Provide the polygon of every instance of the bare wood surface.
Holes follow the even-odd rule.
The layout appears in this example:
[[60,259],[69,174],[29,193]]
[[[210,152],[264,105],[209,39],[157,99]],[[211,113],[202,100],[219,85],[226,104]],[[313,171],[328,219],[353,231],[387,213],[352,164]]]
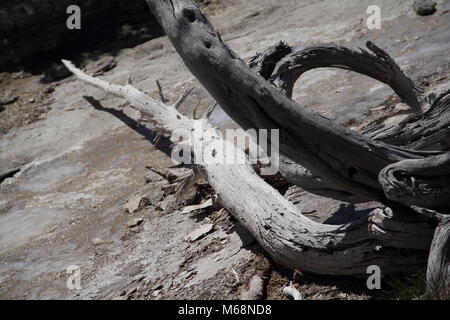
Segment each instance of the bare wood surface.
[[[421,270],[425,264],[434,229],[425,219],[417,219],[417,215],[405,213],[400,220],[389,208],[376,210],[356,221],[343,225],[326,225],[314,222],[301,214],[297,208],[256,174],[251,164],[237,165],[209,164],[202,163],[199,169],[214,189],[221,204],[247,228],[267,252],[280,264],[293,269],[321,274],[346,275],[365,274],[368,266],[372,264],[380,265],[386,273],[407,269],[413,271]],[[225,143],[228,147],[232,147],[231,142],[224,140],[219,132],[208,124],[205,119],[193,120],[181,115],[174,106],[168,106],[144,94],[130,85],[122,86],[111,84],[99,79],[88,76],[65,60],[65,65],[82,81],[128,100],[131,106],[152,118],[155,126],[151,129],[158,128],[167,132],[172,132],[181,127],[189,131],[201,124],[207,133],[204,137],[197,133],[192,140],[182,142],[188,144],[196,144],[205,147],[212,143]],[[406,256],[398,253],[403,249],[408,249],[410,254]],[[240,157],[245,157],[245,153],[237,148]],[[410,220],[408,224],[404,223],[406,217]]]

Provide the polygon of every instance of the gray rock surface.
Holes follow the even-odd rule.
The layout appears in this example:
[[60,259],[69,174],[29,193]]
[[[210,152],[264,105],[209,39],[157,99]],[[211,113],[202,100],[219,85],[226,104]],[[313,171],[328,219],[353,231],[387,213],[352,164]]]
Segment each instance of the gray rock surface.
[[19,96],[13,96],[11,97],[4,97],[0,98],[0,106],[5,105],[11,104],[15,102],[19,99]]

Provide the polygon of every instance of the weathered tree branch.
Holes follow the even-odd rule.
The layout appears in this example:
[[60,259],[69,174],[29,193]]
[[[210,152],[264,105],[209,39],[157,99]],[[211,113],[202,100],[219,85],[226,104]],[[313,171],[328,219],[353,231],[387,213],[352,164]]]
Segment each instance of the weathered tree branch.
[[[238,165],[209,164],[205,162],[198,164],[199,168],[215,191],[222,205],[248,229],[261,245],[278,263],[287,267],[320,274],[345,275],[365,274],[369,265],[378,264],[386,273],[402,270],[417,271],[423,268],[431,241],[434,228],[427,220],[410,213],[402,213],[401,219],[388,208],[375,210],[355,221],[344,225],[327,225],[316,223],[303,216],[296,207],[257,175],[250,164]],[[203,132],[193,135],[192,140],[182,141],[186,145],[198,145],[200,150],[209,148],[211,144],[225,144],[226,148],[233,148],[234,144],[223,139],[218,131],[212,128],[205,119],[195,120],[184,117],[172,106],[168,106],[155,100],[129,85],[119,86],[88,76],[65,60],[65,65],[82,81],[125,99],[136,109],[153,119],[158,129],[169,133],[181,128],[190,132],[195,128],[203,127]],[[245,157],[245,153],[237,148],[239,157]],[[408,250],[408,255],[401,254],[402,250]]]
[[[303,108],[288,98],[280,91],[251,70],[222,40],[199,9],[194,1],[188,0],[154,1],[147,0],[150,7],[189,69],[201,82],[229,115],[245,129],[280,129],[280,151],[287,157],[310,171],[312,175],[321,177],[322,181],[328,184],[330,188],[356,196],[361,200],[368,201],[373,200],[382,201],[386,199],[378,179],[379,172],[388,165],[407,159],[422,159],[437,154],[428,152],[419,152],[374,141],[367,137],[355,133]],[[413,91],[414,86],[410,86],[405,92]]]
[[403,145],[416,150],[427,150],[450,151],[450,89],[435,99],[430,107],[422,114],[416,114],[409,117],[397,125],[388,126],[381,124],[366,130],[364,134],[373,139],[385,142],[394,145]]
[[380,81],[391,87],[397,95],[417,113],[421,113],[420,93],[422,93],[422,89],[418,88],[411,79],[406,76],[392,58],[384,51],[371,42],[367,42],[366,46],[374,55],[362,49],[358,52],[344,47],[336,46],[315,46],[294,48],[292,53],[284,57],[269,77],[271,81],[276,82],[281,90],[290,98],[292,97],[292,91],[295,83],[301,75],[310,70],[318,68],[330,67],[339,68],[356,72]]
[[411,205],[428,208],[438,207],[445,208],[450,206],[450,153],[419,160],[404,160],[388,166],[381,171],[379,178],[385,193],[390,200],[410,206]]
[[[376,57],[365,51],[356,52],[343,47],[330,46],[298,48],[292,51],[287,44],[281,42],[253,58],[250,66],[265,78],[278,83],[285,94],[291,96],[295,81],[305,72],[312,69],[322,67],[336,67],[351,70],[368,76],[386,83],[390,86],[410,104],[412,108],[417,110],[419,90],[410,79],[405,76],[390,56],[370,42],[367,45],[369,49],[376,53]],[[426,182],[418,183],[414,186],[399,183],[392,175],[380,174],[379,178],[385,192],[389,199],[408,205],[419,205],[427,207],[439,206],[444,207],[450,205],[450,201],[444,186],[448,185],[449,177],[439,176],[450,169],[449,163],[434,160],[443,156],[425,158],[424,160],[406,160],[389,166],[384,172],[400,167],[407,171],[404,166],[409,163],[415,163],[415,173],[420,175],[422,168],[417,165],[423,162],[427,168],[435,168],[432,175],[429,171],[421,174],[427,177]],[[448,122],[450,115],[445,109],[450,105],[447,92],[437,98],[429,109],[424,113],[409,118],[398,126],[393,126],[391,130],[383,133],[382,140],[394,139],[398,142],[413,144],[417,147],[425,145],[430,148],[439,142],[444,151],[448,141],[447,137],[450,133]],[[307,169],[281,155],[280,171],[288,181],[316,194],[353,203],[364,201],[356,196],[337,190],[330,189],[327,183],[322,181],[321,177],[313,176]],[[438,126],[430,124],[438,122]],[[421,196],[415,197],[422,192]]]
[[[163,1],[147,0],[150,7],[187,66],[231,117],[245,129],[251,128],[262,129],[281,129],[280,151],[289,159],[309,171],[301,176],[314,184],[319,176],[320,184],[328,184],[332,190],[337,190],[361,201],[374,200],[388,202],[394,188],[388,188],[386,181],[395,182],[379,172],[391,165],[396,166],[410,165],[409,159],[419,165],[431,160],[436,164],[444,153],[440,152],[421,152],[379,142],[341,127],[322,117],[306,110],[283,95],[283,93],[257,74],[252,72],[222,40],[220,36],[192,0],[171,0]],[[398,95],[414,109],[419,112],[418,89],[401,71],[389,56],[378,48],[369,43],[369,49],[375,52],[375,57],[364,52],[358,53],[326,48],[321,51],[330,59],[323,63],[323,57],[316,60],[316,65],[340,67],[339,62],[349,57],[344,68],[358,70],[390,85]],[[426,204],[431,207],[449,208],[446,192],[434,192],[432,197],[427,198]],[[273,63],[278,57],[289,55],[287,48],[282,48],[281,56],[274,52],[270,55],[270,64],[268,68],[258,68],[265,77],[274,70]],[[285,92],[289,97],[289,85],[293,85],[296,74],[294,70],[285,82]],[[311,51],[308,56],[310,61],[314,61],[316,51]],[[400,187],[400,194],[408,194],[403,189],[405,185]],[[433,191],[431,178],[427,185]],[[374,64],[359,64],[360,60]],[[298,67],[297,74],[302,74],[302,68]],[[416,168],[413,173],[417,175],[421,170]],[[258,57],[251,62],[258,65]],[[289,74],[289,68],[284,68],[285,74]],[[290,266],[289,261],[284,261],[286,266]]]

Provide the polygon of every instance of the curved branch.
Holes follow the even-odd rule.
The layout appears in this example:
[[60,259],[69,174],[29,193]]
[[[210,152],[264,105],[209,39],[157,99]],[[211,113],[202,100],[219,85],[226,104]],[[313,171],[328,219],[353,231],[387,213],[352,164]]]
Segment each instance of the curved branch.
[[379,125],[368,129],[363,133],[372,139],[395,145],[403,145],[416,150],[429,150],[450,151],[450,89],[435,99],[431,107],[422,114],[413,115],[398,124],[389,126],[383,125]]
[[450,152],[445,154],[418,160],[407,160],[401,161],[386,167],[380,172],[379,179],[386,195],[390,200],[410,206],[411,205],[427,208],[450,208]]
[[305,168],[289,159],[281,154],[279,155],[279,170],[282,176],[289,182],[300,187],[309,192],[317,195],[341,201],[355,204],[367,202],[367,198],[356,195],[340,189],[334,188],[320,177],[314,175]]
[[[291,160],[281,153],[279,159],[280,160],[279,167],[280,172],[287,181],[304,189],[311,193],[330,198],[351,203],[356,203],[368,201],[366,197],[361,197],[345,191],[332,189],[330,185],[320,177],[312,174],[312,173],[297,163]],[[283,42],[279,42],[278,44],[270,47],[263,52],[258,54],[252,58],[249,64],[250,68],[267,80],[271,79],[275,69],[280,60],[292,53],[292,48],[287,44]],[[288,94],[285,89],[283,93]]]
[[279,64],[270,79],[277,82],[280,89],[290,98],[292,97],[292,91],[295,83],[301,75],[310,70],[318,68],[331,67],[353,71],[370,77],[386,84],[391,87],[398,96],[417,113],[421,113],[421,108],[420,95],[423,91],[415,85],[413,81],[405,75],[393,59],[384,51],[370,41],[366,43],[367,48],[374,54],[362,49],[358,52],[341,46],[321,46],[301,47],[294,49],[294,52],[286,56]]
[[[295,83],[302,74],[313,69],[323,67],[336,67],[360,73],[388,84],[396,92],[409,102],[412,108],[417,110],[419,90],[410,79],[406,77],[398,66],[390,56],[372,43],[368,41],[367,46],[376,56],[362,50],[358,52],[340,46],[321,46],[303,47],[292,50],[287,44],[281,42],[276,45],[257,55],[251,60],[249,67],[269,81],[277,81],[282,92],[290,98],[292,94],[292,89]],[[288,181],[312,193],[331,198],[352,203],[364,202],[368,200],[357,195],[341,190],[333,189],[329,184],[318,176],[313,175],[300,165],[280,155],[280,172]]]

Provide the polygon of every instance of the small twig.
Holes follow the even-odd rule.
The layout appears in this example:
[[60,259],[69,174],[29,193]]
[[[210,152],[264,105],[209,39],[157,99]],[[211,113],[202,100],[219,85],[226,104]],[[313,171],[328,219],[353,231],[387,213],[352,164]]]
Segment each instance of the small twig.
[[126,81],[126,85],[132,85],[132,80],[133,82],[132,76],[133,75],[129,74]]
[[174,107],[177,111],[181,105],[182,105],[185,100],[190,94],[193,90],[193,88],[191,88],[189,89],[184,91],[184,92],[180,98],[177,101],[174,105]]
[[146,166],[146,168],[159,175],[165,179],[170,183],[172,183],[181,177],[182,175],[177,172],[173,171],[163,168],[157,168],[149,166]]
[[163,93],[163,90],[161,85],[159,81],[157,80],[156,79],[157,88],[158,86],[158,91],[161,101],[164,103],[168,102],[165,97]]
[[199,107],[197,104],[196,108],[195,106],[192,112],[192,119],[196,120],[197,118],[197,112]]
[[162,138],[162,135],[161,134],[157,134],[154,140],[154,142],[153,142],[155,147],[158,145]]
[[214,111],[218,104],[216,101],[215,103],[210,106],[205,113],[203,117],[203,118],[208,120],[209,119],[211,115]]
[[198,118],[197,116],[199,107],[200,107],[201,102],[201,98],[199,98],[197,104],[194,108],[192,114],[192,119],[197,120]]

